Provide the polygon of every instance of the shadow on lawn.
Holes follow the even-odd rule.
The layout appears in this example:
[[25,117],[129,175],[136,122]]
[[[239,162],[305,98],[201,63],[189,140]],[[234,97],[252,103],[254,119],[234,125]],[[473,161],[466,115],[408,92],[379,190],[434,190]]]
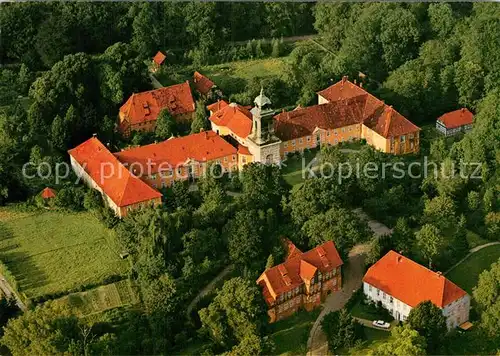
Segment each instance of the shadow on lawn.
[[[12,252],[4,253],[0,253],[0,260],[2,260],[14,276],[21,292],[26,292],[26,290],[43,286],[47,283],[47,276],[38,266],[34,261],[32,257],[23,252]],[[11,250],[15,247],[8,246],[3,249]]]

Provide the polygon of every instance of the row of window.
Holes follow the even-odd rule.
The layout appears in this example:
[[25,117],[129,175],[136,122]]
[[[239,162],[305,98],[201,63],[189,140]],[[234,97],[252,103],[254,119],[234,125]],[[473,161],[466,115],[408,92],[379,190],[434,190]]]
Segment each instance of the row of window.
[[277,312],[280,313],[285,311],[288,309],[298,305],[301,303],[301,299],[299,298],[295,298],[291,300],[277,306]]
[[[340,140],[337,138],[334,139],[334,143],[336,144],[339,142],[344,142],[344,137],[340,137]],[[346,139],[347,140],[352,141],[355,137],[351,135]],[[296,140],[292,140],[290,141],[292,146],[296,146]],[[287,148],[288,146],[288,142],[284,142],[284,148]],[[303,143],[303,139],[301,138],[299,138],[299,144],[301,144]],[[310,142],[310,136],[308,136],[307,139],[308,139],[307,142]],[[327,132],[327,136],[329,136],[329,132]]]

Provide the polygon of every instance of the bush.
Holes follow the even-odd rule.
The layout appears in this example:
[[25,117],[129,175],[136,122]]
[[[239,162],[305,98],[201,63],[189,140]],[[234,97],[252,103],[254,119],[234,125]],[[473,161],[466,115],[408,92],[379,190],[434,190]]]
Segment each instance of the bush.
[[61,208],[75,211],[79,211],[83,210],[83,206],[85,191],[83,187],[77,187],[70,186],[61,188],[54,199],[55,206]]

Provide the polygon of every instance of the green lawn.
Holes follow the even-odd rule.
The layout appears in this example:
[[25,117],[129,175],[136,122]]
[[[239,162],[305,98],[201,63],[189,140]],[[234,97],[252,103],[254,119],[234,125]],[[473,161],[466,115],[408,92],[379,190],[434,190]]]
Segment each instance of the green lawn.
[[319,157],[319,150],[316,149],[312,150],[304,151],[303,156],[298,155],[294,155],[283,162],[282,169],[282,174],[285,181],[292,186],[298,185],[304,181],[305,172],[304,167],[307,167],[308,165],[314,158]]
[[474,232],[467,230],[467,239],[470,248],[474,248],[474,247],[482,245],[487,243],[491,241],[488,240],[483,238]]
[[474,286],[476,287],[480,272],[490,268],[491,264],[500,258],[500,245],[493,245],[480,250],[470,256],[462,263],[449,272],[446,277],[468,292],[471,293]]
[[96,313],[119,307],[137,304],[139,300],[131,285],[131,281],[127,279],[121,281],[99,287],[83,292],[73,293],[59,299],[57,300],[62,303],[66,303],[73,311],[76,315],[85,316]]
[[379,330],[374,328],[364,327],[365,339],[362,344],[356,347],[349,349],[345,354],[356,355],[365,355],[382,343],[390,336],[390,331]]
[[314,322],[318,317],[320,310],[317,309],[311,312],[301,311],[284,320],[271,324],[271,333],[268,335],[275,345],[274,355],[305,355],[307,352],[307,340],[311,329]]
[[63,292],[77,288],[83,285],[98,284],[108,277],[115,275],[125,275],[128,270],[128,262],[119,257],[120,248],[113,232],[107,229],[94,217],[88,213],[66,213],[49,211],[38,213],[19,213],[8,208],[0,208],[0,260],[5,264],[15,277],[20,292],[24,293],[29,299],[48,294]]

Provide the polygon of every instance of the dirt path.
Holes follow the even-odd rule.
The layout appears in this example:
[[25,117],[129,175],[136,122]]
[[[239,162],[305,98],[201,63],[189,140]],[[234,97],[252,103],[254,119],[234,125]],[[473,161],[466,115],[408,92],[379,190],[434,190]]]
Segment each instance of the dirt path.
[[10,285],[6,280],[3,275],[0,275],[0,288],[5,296],[8,298],[14,297],[16,301],[16,304],[21,311],[23,311],[23,312],[27,310],[27,308],[18,296]]
[[324,355],[328,354],[327,340],[321,328],[321,322],[324,316],[330,312],[342,309],[345,305],[353,293],[355,291],[361,287],[364,273],[364,263],[365,255],[368,249],[368,244],[356,245],[349,253],[347,262],[344,266],[343,279],[343,289],[339,292],[333,293],[327,297],[322,310],[315,322],[311,330],[307,344],[308,351],[307,355]]
[[199,300],[205,296],[213,290],[217,283],[232,271],[234,267],[233,265],[229,265],[214,278],[209,284],[205,286],[191,302],[188,306],[186,311],[186,315],[189,317],[193,308],[195,307]]
[[475,248],[470,249],[468,254],[449,269],[443,274],[447,274],[451,271],[456,267],[462,263],[467,259],[473,254],[478,251],[483,249],[484,248],[491,246],[500,244],[500,242],[497,241],[488,243],[478,246],[474,247]]
[[153,74],[149,74],[150,79],[152,84],[154,88],[154,89],[158,89],[163,87],[163,86],[157,79]]

